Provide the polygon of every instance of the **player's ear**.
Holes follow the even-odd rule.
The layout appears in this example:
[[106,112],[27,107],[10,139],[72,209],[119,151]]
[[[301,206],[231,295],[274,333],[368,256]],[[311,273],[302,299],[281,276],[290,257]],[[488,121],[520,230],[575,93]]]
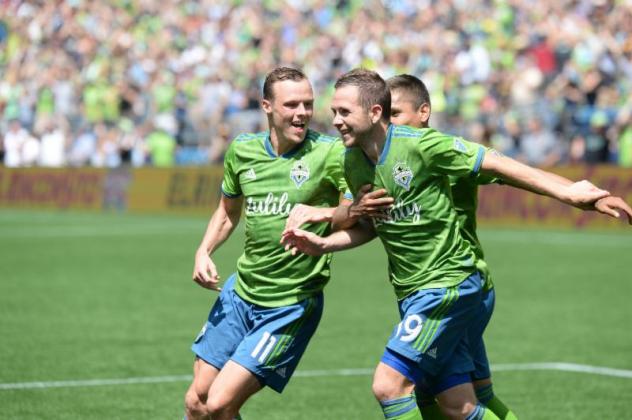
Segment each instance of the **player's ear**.
[[265,113],[269,113],[268,114],[272,112],[272,105],[270,100],[266,99],[262,99],[261,104],[261,106]]
[[382,118],[383,108],[378,104],[374,104],[370,109],[370,118],[373,124],[377,123]]
[[430,104],[426,103],[424,103],[419,107],[418,111],[421,119],[422,124],[427,124],[429,120],[431,113],[431,108]]

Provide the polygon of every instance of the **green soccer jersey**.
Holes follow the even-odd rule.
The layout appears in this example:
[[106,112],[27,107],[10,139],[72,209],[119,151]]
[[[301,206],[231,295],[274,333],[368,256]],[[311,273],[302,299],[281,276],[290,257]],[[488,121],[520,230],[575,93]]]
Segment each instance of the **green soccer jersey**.
[[[244,252],[237,262],[238,279],[235,289],[242,298],[252,303],[268,307],[284,306],[298,302],[322,290],[330,276],[331,253],[320,257],[313,257],[302,254],[291,256],[279,242],[288,216],[293,207],[298,204],[322,207],[335,207],[339,202],[340,193],[346,190],[341,162],[344,148],[340,140],[309,130],[305,140],[290,152],[280,156],[276,155],[271,145],[268,132],[241,135],[232,142],[225,156],[222,190],[227,197],[245,196],[245,241]],[[308,224],[307,229],[319,235],[328,235],[329,223]]]
[[449,176],[452,192],[454,205],[456,212],[461,235],[470,245],[477,258],[476,265],[483,275],[485,279],[485,290],[493,289],[493,284],[488,266],[484,259],[484,252],[477,235],[477,225],[476,214],[478,203],[478,189],[479,185],[485,185],[498,182],[498,179],[478,174],[475,177],[467,176],[463,177]]
[[476,257],[467,241],[461,237],[456,212],[453,205],[449,179],[449,175],[462,176],[478,173],[485,150],[479,145],[429,129],[417,129],[406,126],[390,125],[383,150],[375,166],[359,147],[347,149],[344,160],[344,172],[350,190],[355,195],[363,184],[373,184],[375,189],[384,188],[395,201],[385,220],[374,219],[376,231],[386,250],[389,262],[389,276],[399,300],[420,289],[447,287],[459,284],[476,270]]

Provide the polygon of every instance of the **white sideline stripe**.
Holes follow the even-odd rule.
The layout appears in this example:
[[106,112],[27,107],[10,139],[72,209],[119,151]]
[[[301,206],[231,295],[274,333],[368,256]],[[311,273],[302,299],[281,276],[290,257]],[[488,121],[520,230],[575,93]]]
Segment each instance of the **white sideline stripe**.
[[125,236],[148,235],[173,234],[187,234],[193,231],[199,231],[202,225],[200,224],[191,225],[187,224],[169,226],[161,225],[146,225],[110,227],[101,227],[97,226],[91,227],[76,226],[60,227],[55,227],[36,229],[19,227],[13,228],[0,228],[0,233],[1,237],[16,238],[61,238],[111,236]]
[[584,373],[625,378],[632,378],[632,370],[628,370],[578,364],[568,363],[525,363],[523,364],[501,364],[492,366],[492,371],[525,371],[548,370],[552,370],[569,372]]
[[578,232],[547,232],[539,231],[535,232],[508,230],[502,231],[480,229],[479,234],[483,243],[496,241],[497,242],[522,243],[541,243],[549,245],[562,245],[585,246],[594,247],[598,245],[600,247],[606,246],[611,247],[616,247],[628,245],[632,245],[632,236],[628,235],[600,233],[586,231]]
[[143,384],[158,383],[178,382],[191,381],[192,375],[174,375],[172,376],[148,377],[138,377],[114,379],[73,380],[63,381],[37,382],[9,383],[0,384],[0,390],[32,389],[47,388],[72,387],[85,387],[111,385]]
[[[145,384],[179,382],[186,382],[192,379],[192,375],[173,375],[171,376],[147,377],[138,377],[114,379],[73,380],[63,381],[35,382],[9,383],[0,383],[0,390],[40,389],[66,387],[84,387],[114,385]],[[553,363],[498,364],[492,366],[492,371],[496,372],[503,371],[531,371],[548,370],[592,374],[632,379],[632,370],[628,370],[578,364],[555,362]],[[293,377],[331,377],[340,376],[344,377],[373,375],[374,368],[358,368],[356,369],[316,370],[297,371]]]

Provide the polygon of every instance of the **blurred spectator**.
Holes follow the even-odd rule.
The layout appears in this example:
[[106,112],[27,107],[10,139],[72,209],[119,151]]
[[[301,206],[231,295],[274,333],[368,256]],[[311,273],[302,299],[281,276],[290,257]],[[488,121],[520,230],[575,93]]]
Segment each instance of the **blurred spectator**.
[[528,127],[520,142],[520,154],[517,156],[522,160],[531,165],[549,167],[558,163],[561,158],[560,147],[553,133],[548,129],[536,118],[531,118],[528,123]]
[[166,167],[173,166],[175,161],[175,155],[176,141],[172,133],[175,131],[174,123],[168,116],[163,114],[157,117],[154,123],[154,131],[149,134],[146,140],[147,148],[149,152],[150,160],[153,165],[161,167]]
[[77,134],[78,134],[72,143],[68,155],[68,163],[73,166],[84,166],[89,164],[92,156],[96,153],[97,139],[95,132],[88,125],[84,125]]
[[[227,142],[238,132],[260,130],[265,121],[258,107],[262,79],[273,67],[283,64],[303,67],[313,84],[316,96],[314,128],[334,132],[327,107],[335,78],[352,67],[366,66],[388,77],[405,71],[425,79],[432,94],[434,127],[487,142],[511,155],[543,162],[628,162],[629,125],[620,114],[632,92],[632,3],[628,0],[500,0],[476,2],[457,0],[368,0],[305,1],[207,0],[120,0],[105,3],[81,0],[40,1],[4,0],[0,12],[0,119],[20,121],[26,132],[38,133],[51,118],[62,131],[46,134],[67,143],[61,153],[40,135],[42,151],[51,164],[111,166],[166,163],[197,164],[221,161]],[[18,149],[28,136],[10,134],[7,148],[6,131],[2,133],[6,165],[21,165]],[[148,132],[156,117],[170,120],[171,129]],[[529,133],[531,117],[540,120],[539,133]],[[537,159],[530,153],[535,152],[548,154]]]
[[66,162],[66,155],[65,151],[67,141],[66,136],[62,129],[57,124],[51,120],[45,123],[45,127],[41,136],[41,139],[39,165],[46,167],[62,167]]
[[9,122],[9,126],[8,130],[4,136],[3,142],[4,156],[4,165],[8,167],[18,167],[22,165],[22,148],[30,136],[26,129],[23,128],[19,120],[14,119]]
[[22,165],[26,167],[36,166],[40,163],[41,147],[39,139],[32,135],[27,138],[22,147]]

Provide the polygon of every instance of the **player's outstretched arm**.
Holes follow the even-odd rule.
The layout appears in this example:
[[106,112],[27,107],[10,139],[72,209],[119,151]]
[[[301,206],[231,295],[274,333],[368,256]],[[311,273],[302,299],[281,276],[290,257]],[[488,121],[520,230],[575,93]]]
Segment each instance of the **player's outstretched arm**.
[[392,207],[394,200],[392,197],[387,196],[387,191],[383,189],[372,191],[373,186],[367,183],[360,188],[354,200],[345,200],[336,208],[332,218],[332,229],[335,230],[347,229],[355,225],[361,217],[379,218],[383,218],[387,217],[386,211]]
[[[621,198],[616,196],[608,196],[598,200],[593,204],[585,207],[584,210],[593,210],[603,214],[608,215],[614,218],[619,218],[623,212],[628,219],[628,223],[632,226],[632,210],[628,204]],[[540,169],[536,169],[544,176],[548,178],[550,181],[559,183],[568,187],[572,186],[574,182],[560,175]],[[587,180],[582,180],[577,184],[583,184],[585,188],[592,189],[599,189]],[[520,185],[515,185],[511,182],[506,182],[506,184],[515,187],[538,193],[538,192],[530,188],[524,188]]]
[[594,203],[601,198],[609,196],[609,192],[597,188],[593,185],[586,181],[582,181],[568,185],[568,183],[555,178],[540,170],[521,163],[507,157],[491,153],[486,153],[481,166],[481,171],[489,175],[495,176],[514,186],[540,194],[550,196],[570,205],[583,209],[594,209]]
[[372,226],[366,220],[360,220],[354,227],[334,232],[326,237],[322,237],[310,232],[298,229],[294,229],[284,232],[282,238],[281,242],[285,245],[285,249],[291,251],[293,256],[300,252],[313,256],[320,256],[327,253],[353,248],[364,244],[375,238],[376,234]]
[[239,222],[243,200],[241,197],[237,198],[230,198],[222,196],[218,207],[210,220],[203,238],[195,254],[195,263],[192,277],[194,281],[203,287],[212,290],[220,291],[219,284],[220,279],[217,269],[210,256],[230,235]]

